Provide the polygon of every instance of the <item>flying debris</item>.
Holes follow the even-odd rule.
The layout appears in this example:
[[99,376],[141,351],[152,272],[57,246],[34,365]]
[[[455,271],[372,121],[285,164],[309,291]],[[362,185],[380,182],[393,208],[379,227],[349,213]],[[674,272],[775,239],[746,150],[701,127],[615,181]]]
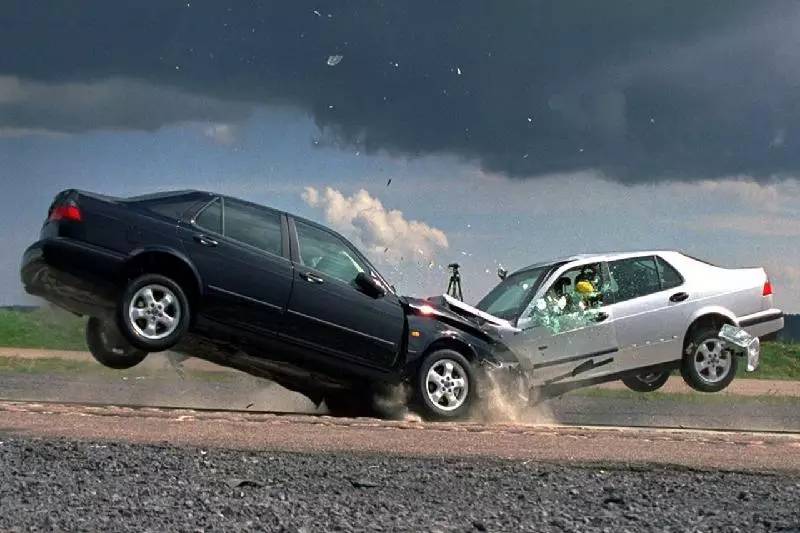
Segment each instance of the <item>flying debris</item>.
[[462,71],[461,71],[460,67],[457,67],[456,69],[457,75],[461,76],[462,75]]
[[343,59],[343,55],[330,55],[327,60],[327,65],[332,67],[338,65],[341,61]]
[[386,185],[387,187],[391,184],[392,180],[392,178],[389,178]]
[[314,10],[313,12],[316,16],[321,17],[321,13],[317,10]]

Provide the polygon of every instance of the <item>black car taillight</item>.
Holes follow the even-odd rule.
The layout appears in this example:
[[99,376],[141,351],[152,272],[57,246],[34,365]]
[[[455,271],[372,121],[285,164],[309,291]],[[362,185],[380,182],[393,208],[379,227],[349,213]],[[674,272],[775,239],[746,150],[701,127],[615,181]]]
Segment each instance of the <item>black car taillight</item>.
[[49,221],[67,221],[82,222],[82,214],[77,204],[73,200],[65,203],[56,205],[52,208],[49,217]]

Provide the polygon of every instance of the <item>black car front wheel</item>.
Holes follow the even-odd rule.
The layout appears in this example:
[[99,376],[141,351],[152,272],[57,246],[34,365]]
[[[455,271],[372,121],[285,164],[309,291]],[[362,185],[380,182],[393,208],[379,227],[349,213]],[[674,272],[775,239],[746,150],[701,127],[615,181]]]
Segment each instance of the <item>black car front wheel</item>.
[[622,382],[630,389],[637,392],[651,392],[660,389],[668,380],[670,376],[670,371],[663,371],[661,372],[649,372],[623,377]]
[[112,321],[105,321],[92,316],[87,322],[86,329],[86,341],[91,354],[100,363],[107,367],[115,369],[127,369],[135,366],[143,361],[149,352],[140,350],[131,345],[120,332],[116,324]]
[[459,352],[448,349],[441,349],[430,353],[424,360],[420,367],[415,388],[418,403],[423,410],[423,416],[427,418],[443,420],[463,418],[469,414],[477,392],[477,385],[473,369],[469,361]]
[[118,321],[121,330],[131,344],[140,349],[150,352],[164,351],[174,346],[188,329],[191,317],[188,300],[180,285],[169,278],[158,274],[145,274],[128,282],[118,305]]

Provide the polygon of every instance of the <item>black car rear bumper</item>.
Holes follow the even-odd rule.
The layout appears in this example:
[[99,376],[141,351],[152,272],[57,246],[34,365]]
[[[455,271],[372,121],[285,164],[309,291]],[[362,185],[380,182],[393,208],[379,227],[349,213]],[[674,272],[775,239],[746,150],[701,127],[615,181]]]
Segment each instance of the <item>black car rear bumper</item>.
[[117,282],[124,264],[124,256],[94,246],[63,238],[52,238],[39,241],[30,246],[24,253],[20,271],[21,279],[26,291],[30,294],[42,297],[54,304],[81,315],[102,316],[112,313],[118,290]]

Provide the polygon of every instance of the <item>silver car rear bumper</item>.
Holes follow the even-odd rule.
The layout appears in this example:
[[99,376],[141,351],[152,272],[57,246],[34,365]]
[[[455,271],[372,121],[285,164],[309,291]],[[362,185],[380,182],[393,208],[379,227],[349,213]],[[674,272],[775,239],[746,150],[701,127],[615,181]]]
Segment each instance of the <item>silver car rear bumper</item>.
[[784,320],[782,311],[778,309],[772,309],[744,316],[738,318],[738,325],[752,335],[759,338],[767,336],[780,331],[784,326]]

